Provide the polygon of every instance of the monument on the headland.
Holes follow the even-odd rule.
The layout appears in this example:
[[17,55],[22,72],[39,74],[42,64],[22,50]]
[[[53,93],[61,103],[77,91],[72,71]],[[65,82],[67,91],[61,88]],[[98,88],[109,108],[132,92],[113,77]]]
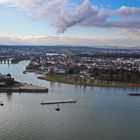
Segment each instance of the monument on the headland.
[[14,86],[16,82],[15,82],[14,78],[11,77],[11,74],[4,75],[0,74],[0,87],[9,87]]

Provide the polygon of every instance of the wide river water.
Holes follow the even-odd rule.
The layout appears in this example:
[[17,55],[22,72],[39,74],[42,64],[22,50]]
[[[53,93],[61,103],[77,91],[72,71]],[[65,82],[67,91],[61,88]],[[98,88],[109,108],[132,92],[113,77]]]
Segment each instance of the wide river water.
[[[0,93],[0,101],[3,101],[4,105],[2,108],[0,105],[0,140],[136,140],[140,139],[140,97],[132,97],[128,96],[128,93],[133,93],[137,92],[140,93],[140,89],[122,88],[114,88],[92,87],[77,86],[65,84],[54,83],[37,79],[37,75],[33,73],[24,74],[22,73],[29,61],[23,61],[18,64],[0,64],[0,73],[4,74],[11,73],[16,80],[50,88],[48,93]],[[76,99],[79,101],[75,104],[70,104],[60,105],[61,110],[59,112],[55,111],[56,105],[45,106],[41,106],[39,102],[46,101],[66,100],[69,99]]]

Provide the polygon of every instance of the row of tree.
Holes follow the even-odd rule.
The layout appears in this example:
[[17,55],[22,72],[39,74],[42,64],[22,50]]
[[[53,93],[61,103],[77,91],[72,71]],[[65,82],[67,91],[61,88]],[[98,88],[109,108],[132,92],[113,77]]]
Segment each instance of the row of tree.
[[136,70],[131,71],[123,69],[116,70],[112,69],[104,70],[106,69],[91,68],[89,71],[89,72],[91,75],[92,76],[96,78],[96,79],[108,81],[115,81],[130,82],[140,82],[140,71]]

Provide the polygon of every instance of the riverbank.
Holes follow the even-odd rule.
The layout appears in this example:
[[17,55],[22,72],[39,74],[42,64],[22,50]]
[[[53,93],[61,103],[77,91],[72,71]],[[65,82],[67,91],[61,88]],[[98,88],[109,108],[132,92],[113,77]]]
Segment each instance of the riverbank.
[[47,93],[48,92],[48,88],[44,88],[39,86],[34,85],[25,83],[19,83],[11,87],[2,87],[0,88],[0,92],[25,92],[40,93]]
[[58,75],[54,74],[56,75],[46,75],[40,76],[37,78],[44,80],[55,82],[69,84],[75,85],[90,86],[105,87],[122,87],[126,88],[124,87],[135,88],[140,88],[140,83],[136,83],[122,82],[115,82],[109,81],[93,80],[78,80],[74,78],[70,77],[69,77],[66,75]]

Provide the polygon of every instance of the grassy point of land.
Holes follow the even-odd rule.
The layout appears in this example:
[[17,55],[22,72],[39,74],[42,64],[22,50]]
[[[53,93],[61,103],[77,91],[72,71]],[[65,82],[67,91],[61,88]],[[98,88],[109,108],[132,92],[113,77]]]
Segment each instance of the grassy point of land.
[[105,81],[94,80],[84,79],[82,80],[74,78],[74,77],[66,75],[61,75],[55,74],[53,75],[46,75],[38,77],[40,79],[41,79],[54,82],[69,84],[77,85],[90,86],[106,87],[127,87],[134,88],[132,87],[139,88],[140,88],[140,83],[136,83],[122,82],[117,82],[107,81],[109,82]]

